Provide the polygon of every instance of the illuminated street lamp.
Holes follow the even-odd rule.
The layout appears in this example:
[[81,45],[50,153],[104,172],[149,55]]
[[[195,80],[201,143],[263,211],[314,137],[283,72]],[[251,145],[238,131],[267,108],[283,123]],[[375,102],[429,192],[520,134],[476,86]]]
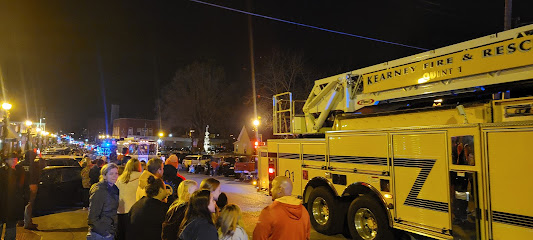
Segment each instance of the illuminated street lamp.
[[260,121],[261,117],[257,117],[257,118],[253,120],[253,124],[255,132],[255,135],[256,141],[261,141],[263,140],[259,138],[263,138],[259,135],[258,128],[259,124],[260,126]]
[[159,132],[158,136],[159,134],[159,137],[163,137],[164,135],[164,133],[163,132]]
[[31,145],[31,127],[33,123],[31,122],[33,121],[27,120],[26,119],[25,123],[27,127],[26,134],[27,134],[26,139],[25,150],[29,150],[31,148],[30,143]]
[[37,133],[39,133],[43,130],[41,128],[37,127],[36,130]]
[[5,101],[2,105],[2,108],[7,111],[8,109],[9,111],[12,107],[12,105],[6,102]]
[[4,109],[4,117],[3,121],[1,141],[2,141],[2,148],[1,150],[3,155],[5,152],[5,146],[4,144],[6,143],[5,140],[7,136],[8,131],[9,117],[9,111],[12,107],[12,105],[6,102],[5,101],[2,105],[2,109]]

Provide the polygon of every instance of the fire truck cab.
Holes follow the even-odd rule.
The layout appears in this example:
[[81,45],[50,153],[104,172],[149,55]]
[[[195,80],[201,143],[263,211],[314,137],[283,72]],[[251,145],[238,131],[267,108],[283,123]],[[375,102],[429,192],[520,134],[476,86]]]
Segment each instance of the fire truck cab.
[[385,63],[318,80],[303,107],[303,114],[297,114],[290,92],[274,96],[274,132],[286,139],[269,139],[267,145],[258,149],[259,187],[267,191],[275,176],[286,176],[293,181],[293,195],[300,197],[309,212],[314,230],[324,234],[348,233],[355,239],[394,239],[394,228],[440,239],[533,239],[533,193],[532,186],[533,156],[529,151],[533,140],[533,24]]

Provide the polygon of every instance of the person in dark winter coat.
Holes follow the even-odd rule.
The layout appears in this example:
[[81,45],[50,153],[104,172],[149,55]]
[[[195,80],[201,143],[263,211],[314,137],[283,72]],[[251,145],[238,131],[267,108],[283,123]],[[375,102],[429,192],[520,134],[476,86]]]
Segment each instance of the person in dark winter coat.
[[4,240],[15,240],[16,236],[16,227],[17,221],[24,220],[25,203],[26,203],[28,199],[27,195],[29,191],[25,182],[25,171],[23,167],[18,165],[18,157],[16,153],[13,153],[3,159],[5,164],[0,170],[0,236],[2,233],[4,222],[6,227]]
[[115,184],[118,178],[118,166],[111,162],[110,164],[104,165],[101,170],[101,181],[91,186],[90,194],[90,202],[88,218],[89,231],[87,235],[87,240],[113,240],[115,234],[117,223],[117,211],[119,203],[119,190]]
[[189,201],[185,216],[180,226],[179,237],[182,240],[218,240],[218,233],[214,223],[212,215],[215,211],[215,202],[212,195],[209,190],[201,190],[194,193]]
[[106,162],[102,159],[98,159],[95,163],[96,163],[89,171],[90,183],[91,187],[92,185],[99,182],[100,178],[100,172],[102,167],[105,163]]
[[168,205],[164,202],[155,198],[159,193],[159,191],[164,191],[164,184],[161,179],[149,175],[148,184],[146,188],[146,195],[134,204],[131,208],[128,214],[129,218],[129,223],[128,230],[126,233],[126,239],[132,240],[161,239],[162,225],[165,218],[165,215],[168,209]]
[[178,159],[176,155],[173,154],[166,160],[164,168],[163,179],[166,185],[170,186],[172,192],[168,197],[168,198],[167,202],[172,203],[177,197],[177,189],[180,184],[184,179],[185,181],[184,177],[179,174],[177,169],[178,165]]

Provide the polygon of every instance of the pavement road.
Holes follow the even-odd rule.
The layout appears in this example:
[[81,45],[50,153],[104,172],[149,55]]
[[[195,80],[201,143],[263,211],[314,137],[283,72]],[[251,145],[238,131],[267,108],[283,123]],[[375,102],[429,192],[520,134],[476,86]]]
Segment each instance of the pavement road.
[[[39,231],[30,231],[24,230],[21,234],[26,234],[24,239],[59,240],[82,240],[86,239],[87,228],[87,210],[76,209],[68,211],[58,212],[51,214],[34,218],[33,221],[39,225]],[[219,176],[215,178],[222,182],[221,190],[226,193],[229,203],[237,204],[243,212],[243,226],[251,239],[253,231],[259,216],[261,210],[272,202],[271,197],[261,192],[257,192],[254,186],[248,183],[236,181],[232,178]],[[312,229],[311,232],[311,239],[321,240],[346,239],[340,234],[332,236],[327,236],[319,233]],[[209,176],[202,174],[191,174],[180,172],[188,179],[194,180],[199,183]],[[416,239],[420,240],[425,238],[414,237],[410,239]]]

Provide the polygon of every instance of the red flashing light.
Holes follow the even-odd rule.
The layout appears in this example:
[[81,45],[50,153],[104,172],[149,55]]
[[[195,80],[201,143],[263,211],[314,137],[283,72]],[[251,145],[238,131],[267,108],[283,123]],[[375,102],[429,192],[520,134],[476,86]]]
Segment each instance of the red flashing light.
[[275,172],[274,168],[269,168],[269,170],[268,170],[270,174],[273,174]]

